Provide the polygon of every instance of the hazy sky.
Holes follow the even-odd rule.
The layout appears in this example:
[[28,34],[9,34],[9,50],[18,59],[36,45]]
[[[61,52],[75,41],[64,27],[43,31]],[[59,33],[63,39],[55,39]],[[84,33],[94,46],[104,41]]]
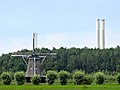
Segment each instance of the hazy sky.
[[12,52],[23,49],[32,49],[32,33],[34,32],[38,33],[38,47],[41,47],[39,48],[45,47],[50,49],[53,47],[59,48],[60,47],[77,47],[82,48],[85,46],[92,48],[95,48],[96,35],[95,24],[96,18],[102,19],[104,18],[105,19],[106,39],[106,46],[107,48],[111,47],[115,47],[120,44],[120,0],[0,0],[0,54],[5,53]]

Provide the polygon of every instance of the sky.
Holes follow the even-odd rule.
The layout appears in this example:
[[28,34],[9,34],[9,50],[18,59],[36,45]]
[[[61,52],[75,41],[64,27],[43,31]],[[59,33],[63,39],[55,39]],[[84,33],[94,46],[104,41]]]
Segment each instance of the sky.
[[32,50],[32,34],[33,32],[38,33],[38,40],[37,47],[40,48],[44,47],[47,48],[52,49],[53,47],[57,48],[64,47],[69,48],[74,47],[81,48],[85,47],[94,48],[96,47],[96,18],[103,19],[105,19],[105,47],[108,48],[113,47],[113,48],[120,44],[120,13],[120,0],[0,0],[0,55],[3,54],[16,51],[23,49],[27,49]]

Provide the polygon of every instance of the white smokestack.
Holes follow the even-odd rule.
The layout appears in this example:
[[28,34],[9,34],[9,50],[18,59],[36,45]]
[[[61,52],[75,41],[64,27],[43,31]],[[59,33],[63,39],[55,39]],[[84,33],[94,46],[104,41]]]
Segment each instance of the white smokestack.
[[101,21],[101,38],[100,43],[101,41],[101,47],[99,48],[104,49],[105,47],[105,20],[103,18]]
[[100,48],[100,19],[96,19],[96,48]]

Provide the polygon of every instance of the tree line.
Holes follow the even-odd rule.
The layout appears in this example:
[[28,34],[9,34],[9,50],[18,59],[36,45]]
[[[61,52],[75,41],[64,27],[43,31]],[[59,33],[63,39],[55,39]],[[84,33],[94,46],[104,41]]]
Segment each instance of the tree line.
[[[86,72],[84,73],[91,73],[101,71],[105,73],[109,73],[109,74],[117,72],[120,72],[120,48],[118,45],[116,48],[102,49],[90,48],[84,47],[86,48],[74,48],[76,47],[70,48],[66,48],[62,47],[58,49],[54,48],[51,50],[47,48],[36,49],[36,52],[39,53],[53,53],[51,52],[57,53],[57,58],[53,58],[49,56],[47,58],[42,65],[42,69],[44,74],[47,70],[53,70],[57,71],[64,70],[70,72],[72,72],[76,70],[81,70]],[[8,71],[13,72],[22,71],[26,71],[26,66],[22,59],[23,58],[15,57],[11,57],[12,54],[30,54],[33,52],[30,50],[25,49],[23,50],[7,54],[2,54],[0,57],[0,75],[3,72]]]

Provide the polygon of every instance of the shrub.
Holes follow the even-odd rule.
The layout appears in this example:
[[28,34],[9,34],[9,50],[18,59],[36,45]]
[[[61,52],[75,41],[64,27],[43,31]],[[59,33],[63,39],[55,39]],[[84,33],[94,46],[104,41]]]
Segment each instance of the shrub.
[[103,84],[105,80],[105,77],[104,73],[101,72],[97,72],[95,75],[96,84]]
[[35,85],[39,85],[40,81],[40,76],[36,75],[31,78],[31,82]]
[[14,80],[14,73],[13,72],[9,72],[10,75],[12,80]]
[[79,85],[83,84],[83,80],[85,75],[84,73],[80,71],[76,71],[74,74],[73,79],[74,77],[75,83],[75,84]]
[[58,75],[60,82],[61,85],[66,85],[67,83],[67,81],[69,77],[69,73],[66,71],[60,71],[58,74]]
[[10,85],[10,84],[12,80],[11,76],[8,72],[4,72],[1,74],[1,78],[2,80],[4,85]]
[[25,76],[24,72],[16,72],[14,76],[15,82],[16,80],[17,85],[23,85],[25,82]]
[[117,81],[119,85],[120,83],[120,72],[117,76]]
[[90,75],[86,75],[88,76],[84,76],[83,80],[83,84],[91,85],[93,81],[93,77]]
[[108,83],[110,84],[115,83],[117,82],[117,78],[114,76],[106,75],[105,78],[105,83],[109,84]]
[[47,81],[49,85],[53,84],[55,81],[56,78],[57,80],[57,72],[55,71],[48,71],[47,74]]

